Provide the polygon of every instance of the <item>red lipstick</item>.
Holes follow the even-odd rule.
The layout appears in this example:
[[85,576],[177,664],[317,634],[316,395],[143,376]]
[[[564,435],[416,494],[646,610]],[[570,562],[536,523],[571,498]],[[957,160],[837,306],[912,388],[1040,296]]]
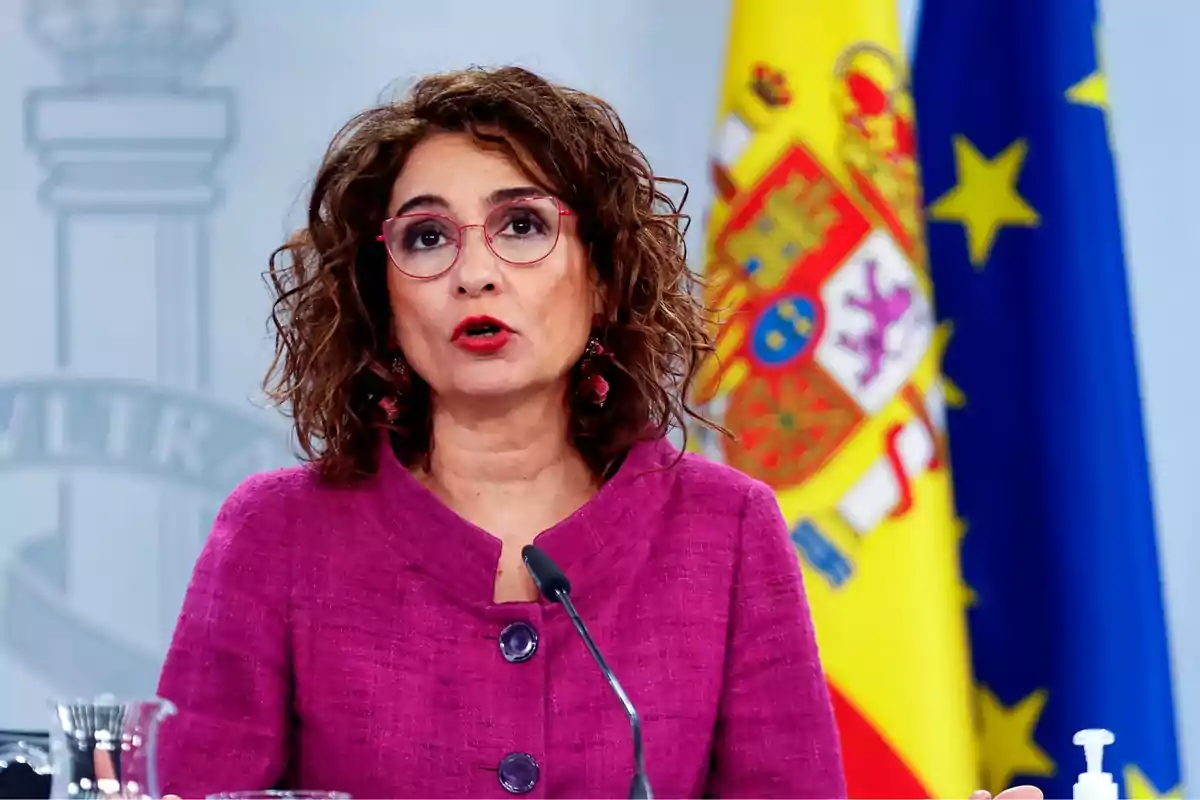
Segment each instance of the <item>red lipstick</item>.
[[513,332],[511,328],[496,318],[488,316],[473,316],[463,319],[455,328],[451,337],[451,342],[464,351],[479,355],[489,355],[500,351],[509,341]]

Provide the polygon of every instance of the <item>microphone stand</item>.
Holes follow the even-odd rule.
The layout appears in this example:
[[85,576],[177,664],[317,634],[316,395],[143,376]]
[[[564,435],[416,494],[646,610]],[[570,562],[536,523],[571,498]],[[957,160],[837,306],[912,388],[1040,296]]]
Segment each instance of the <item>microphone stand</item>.
[[568,592],[558,587],[555,591],[556,598],[564,607],[569,617],[604,676],[621,703],[630,721],[633,742],[634,764],[634,773],[629,796],[633,800],[652,800],[653,795],[646,777],[640,719],[635,708],[586,629],[573,604]]
[[652,800],[653,796],[645,770],[641,726],[640,719],[632,703],[612,671],[605,661],[570,599],[570,583],[560,568],[551,560],[549,556],[534,545],[528,544],[522,550],[522,559],[540,593],[547,601],[560,603],[565,609],[572,623],[612,689],[617,696],[629,720],[632,733],[635,769],[629,797],[638,800]]

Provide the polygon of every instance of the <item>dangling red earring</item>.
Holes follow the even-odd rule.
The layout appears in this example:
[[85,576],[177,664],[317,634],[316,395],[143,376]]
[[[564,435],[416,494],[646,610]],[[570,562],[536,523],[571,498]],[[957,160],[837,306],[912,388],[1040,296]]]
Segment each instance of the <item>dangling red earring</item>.
[[410,386],[410,375],[408,366],[402,355],[398,353],[390,361],[388,365],[389,375],[385,377],[382,369],[375,367],[376,372],[395,388],[392,393],[383,393],[377,401],[378,407],[383,411],[386,421],[390,424],[395,422],[399,415],[398,395],[404,392]]
[[576,387],[576,393],[599,407],[604,407],[610,388],[610,384],[602,373],[606,365],[612,361],[612,356],[605,349],[596,336],[592,335],[589,339],[580,363],[580,377]]
[[396,398],[389,395],[385,395],[379,400],[378,404],[380,408],[384,413],[386,421],[390,424],[394,423],[399,415],[399,410]]
[[399,382],[406,385],[408,381],[408,366],[402,355],[398,354],[392,358],[390,365],[391,372],[398,378]]

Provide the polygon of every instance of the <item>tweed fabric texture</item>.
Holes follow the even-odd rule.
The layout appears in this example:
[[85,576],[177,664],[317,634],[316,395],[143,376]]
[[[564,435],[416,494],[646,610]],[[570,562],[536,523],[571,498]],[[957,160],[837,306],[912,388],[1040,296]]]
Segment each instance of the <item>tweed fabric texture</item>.
[[[630,728],[622,709],[560,606],[543,602],[495,604],[493,586],[502,543],[452,512],[408,473],[385,446],[375,476],[351,487],[326,486],[304,466],[249,477],[224,502],[194,570],[158,687],[180,710],[161,730],[159,762],[166,791],[192,798],[213,792],[274,787],[341,790],[357,797],[507,797],[497,769],[512,753],[528,753],[538,764],[538,779],[528,797],[627,797],[633,765]],[[585,506],[535,539],[571,579],[575,605],[643,719],[647,773],[658,797],[845,797],[839,744],[796,555],[775,498],[767,486],[725,466],[677,452],[665,439],[637,444],[618,471]],[[535,655],[519,664],[505,660],[498,641],[501,629],[522,620],[538,632]]]

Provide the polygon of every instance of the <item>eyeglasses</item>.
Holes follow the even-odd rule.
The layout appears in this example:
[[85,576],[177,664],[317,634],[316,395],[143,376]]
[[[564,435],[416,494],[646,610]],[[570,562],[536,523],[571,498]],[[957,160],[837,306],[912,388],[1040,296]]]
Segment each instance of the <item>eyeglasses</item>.
[[487,246],[494,255],[507,263],[518,266],[534,264],[546,258],[555,249],[561,230],[561,218],[571,213],[556,197],[536,196],[512,201],[499,205],[489,213],[482,224],[461,225],[447,215],[431,213],[404,214],[385,220],[377,240],[383,242],[392,261],[401,272],[414,278],[427,279],[436,277],[448,271],[457,261],[461,252],[465,231],[471,228],[482,228]]

